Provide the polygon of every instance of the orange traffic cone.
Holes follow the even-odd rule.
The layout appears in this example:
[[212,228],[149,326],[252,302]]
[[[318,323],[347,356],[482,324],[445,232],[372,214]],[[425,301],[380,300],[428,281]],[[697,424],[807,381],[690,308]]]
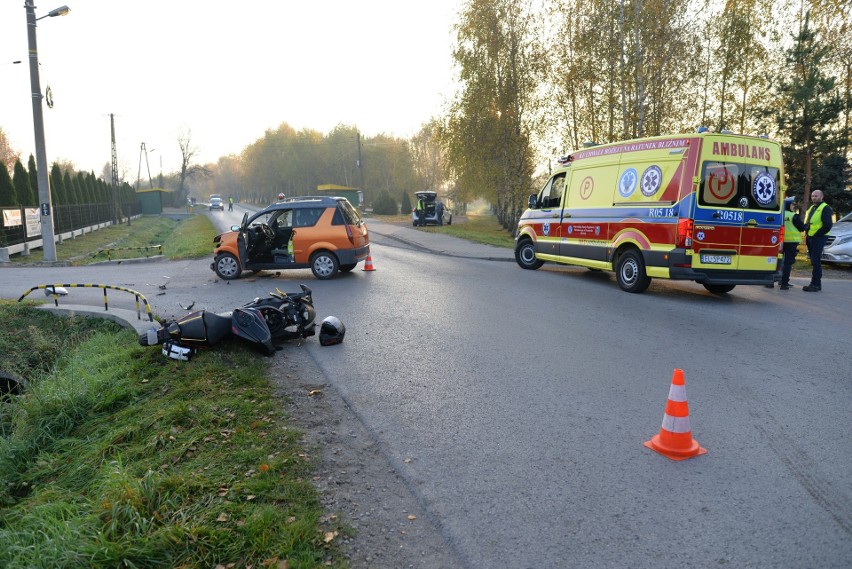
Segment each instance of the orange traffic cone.
[[370,255],[368,255],[367,259],[366,259],[364,267],[363,266],[362,271],[374,271],[376,270],[373,265],[372,259]]
[[687,400],[683,373],[682,369],[675,369],[674,372],[660,432],[643,445],[673,460],[682,460],[707,453],[706,449],[702,448],[692,437],[690,426]]

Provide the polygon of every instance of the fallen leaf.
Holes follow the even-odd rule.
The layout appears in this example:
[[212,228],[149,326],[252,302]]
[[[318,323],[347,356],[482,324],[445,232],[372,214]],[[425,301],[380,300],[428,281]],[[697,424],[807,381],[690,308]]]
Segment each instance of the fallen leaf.
[[314,389],[310,391],[309,390],[308,396],[311,397],[322,393],[322,390],[320,389]]
[[324,535],[324,541],[325,543],[329,543],[334,540],[335,536],[336,538],[338,534],[337,530],[332,532],[326,532]]
[[268,464],[263,463],[259,466],[259,470],[264,473],[269,471],[270,468]]
[[415,515],[408,515],[407,518],[408,520],[412,521],[417,519]]
[[225,522],[229,520],[229,516],[228,514],[223,512],[217,517],[216,521],[221,522]]

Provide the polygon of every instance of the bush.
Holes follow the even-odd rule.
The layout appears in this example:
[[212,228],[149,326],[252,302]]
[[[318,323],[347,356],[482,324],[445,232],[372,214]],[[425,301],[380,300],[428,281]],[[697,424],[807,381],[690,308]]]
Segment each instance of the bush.
[[387,190],[382,190],[374,201],[373,204],[373,212],[377,214],[386,215],[394,215],[398,213],[399,209],[396,201]]
[[406,214],[410,213],[413,209],[411,200],[407,192],[403,191],[402,197],[400,203],[401,213]]

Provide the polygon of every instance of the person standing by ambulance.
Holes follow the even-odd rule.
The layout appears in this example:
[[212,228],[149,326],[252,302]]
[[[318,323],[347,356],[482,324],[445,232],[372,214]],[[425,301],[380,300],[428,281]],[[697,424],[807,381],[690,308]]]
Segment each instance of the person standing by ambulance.
[[792,268],[798,252],[798,248],[802,240],[802,234],[805,230],[805,225],[802,221],[800,215],[793,209],[794,197],[785,199],[785,209],[784,214],[785,224],[783,250],[783,261],[780,290],[788,290],[791,288],[789,282]]
[[827,239],[826,235],[833,225],[832,217],[833,213],[830,207],[823,201],[824,195],[821,190],[814,190],[811,194],[812,205],[806,216],[805,224],[807,233],[806,241],[809,257],[813,266],[811,282],[802,289],[807,292],[821,292],[821,282],[822,274],[821,257]]

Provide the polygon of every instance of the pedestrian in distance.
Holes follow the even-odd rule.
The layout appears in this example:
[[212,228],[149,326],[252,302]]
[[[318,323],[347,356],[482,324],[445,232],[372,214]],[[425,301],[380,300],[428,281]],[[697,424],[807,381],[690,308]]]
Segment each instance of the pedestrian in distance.
[[811,281],[808,285],[804,286],[803,290],[807,292],[821,292],[822,265],[821,258],[827,239],[827,234],[832,227],[833,223],[832,217],[833,213],[830,207],[824,201],[824,193],[820,190],[814,190],[811,194],[812,205],[809,209],[805,219],[806,233],[806,243],[809,257],[813,267]]
[[233,211],[234,200],[233,196],[229,196],[228,207],[228,211],[231,212]]
[[417,202],[416,209],[416,215],[420,225],[422,226],[425,225],[425,219],[426,209],[425,202],[423,198],[419,198]]
[[785,199],[784,222],[785,224],[783,250],[783,258],[780,288],[782,290],[788,290],[791,288],[789,283],[791,272],[797,256],[799,246],[802,240],[802,234],[805,230],[805,225],[798,214],[794,209],[794,198],[790,197]]

